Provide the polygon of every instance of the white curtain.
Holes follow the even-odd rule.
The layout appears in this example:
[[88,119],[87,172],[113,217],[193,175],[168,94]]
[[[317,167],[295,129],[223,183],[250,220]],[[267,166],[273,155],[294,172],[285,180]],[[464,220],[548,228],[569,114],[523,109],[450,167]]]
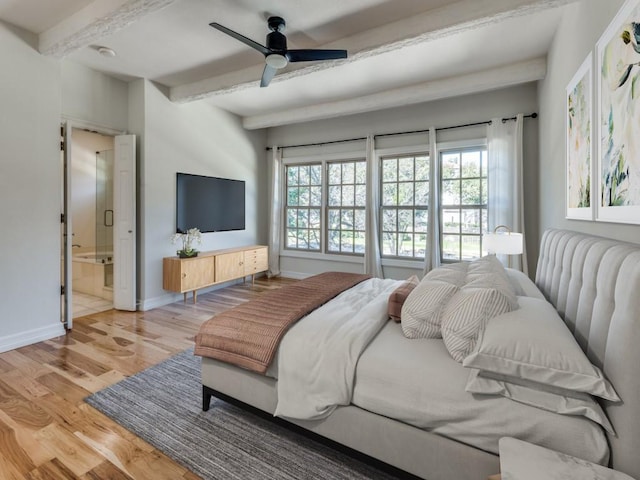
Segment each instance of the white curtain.
[[439,199],[439,177],[440,163],[438,157],[436,138],[436,128],[432,126],[429,130],[429,141],[430,171],[429,181],[430,187],[428,205],[428,225],[427,242],[425,256],[424,274],[440,265],[440,234]]
[[366,189],[366,206],[365,245],[364,272],[378,278],[383,278],[383,274],[381,262],[380,248],[378,228],[379,220],[379,171],[375,154],[375,140],[373,135],[368,135],[366,143],[367,184]]
[[269,278],[280,274],[280,249],[282,225],[282,202],[281,197],[282,183],[282,151],[278,146],[273,146],[271,151],[272,153],[270,161],[270,173],[271,179],[269,191],[269,197],[270,201],[269,208],[269,241],[268,239],[269,253],[268,265],[269,267],[268,274]]
[[[518,114],[515,121],[508,120],[504,122],[499,118],[493,119],[491,123],[487,128],[488,152],[488,226],[490,233],[499,225],[505,225],[514,232],[522,233],[525,239],[523,192],[523,114]],[[528,275],[528,270],[525,241],[522,255],[497,255],[504,265],[521,271]]]

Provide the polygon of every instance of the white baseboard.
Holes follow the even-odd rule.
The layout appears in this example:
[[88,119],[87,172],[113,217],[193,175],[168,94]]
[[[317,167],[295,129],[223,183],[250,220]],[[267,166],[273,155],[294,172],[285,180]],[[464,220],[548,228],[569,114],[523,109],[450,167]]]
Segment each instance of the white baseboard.
[[46,340],[64,335],[65,335],[65,329],[62,323],[56,323],[56,324],[31,330],[11,335],[0,337],[0,353],[12,350]]

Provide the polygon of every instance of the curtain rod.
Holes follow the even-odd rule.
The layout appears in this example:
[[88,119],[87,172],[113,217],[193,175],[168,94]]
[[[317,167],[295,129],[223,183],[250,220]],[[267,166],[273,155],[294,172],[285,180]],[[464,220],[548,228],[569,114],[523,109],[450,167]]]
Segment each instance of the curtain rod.
[[[307,147],[314,146],[319,146],[332,144],[353,142],[366,140],[367,137],[358,137],[354,138],[305,144],[289,145],[278,147],[282,149],[289,148]],[[452,126],[436,128],[436,131],[440,131],[468,127],[484,125],[489,125],[493,122],[491,120],[487,121],[464,124]],[[381,137],[412,134],[423,133],[429,132],[429,129],[424,130],[417,130],[373,135],[375,137]],[[517,117],[509,117],[501,119],[504,124],[508,121],[516,120]],[[524,116],[524,118],[537,118],[538,114],[534,112],[534,113]],[[272,147],[266,147],[267,151],[272,150]]]

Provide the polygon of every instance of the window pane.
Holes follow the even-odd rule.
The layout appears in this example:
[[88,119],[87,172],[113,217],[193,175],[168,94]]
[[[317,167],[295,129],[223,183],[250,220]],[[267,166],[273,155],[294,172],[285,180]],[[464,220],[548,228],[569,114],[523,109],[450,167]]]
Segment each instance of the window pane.
[[383,232],[382,237],[383,244],[382,253],[384,255],[393,256],[397,256],[397,248],[396,250],[397,242],[397,237],[395,233]]
[[297,231],[294,229],[290,230],[288,230],[287,235],[287,247],[292,248],[296,248],[297,246]]
[[314,250],[319,250],[320,248],[320,243],[321,233],[320,229],[311,229],[309,232],[309,249]]
[[456,180],[443,180],[442,185],[442,205],[460,205],[460,181]]
[[462,190],[461,201],[462,205],[476,205],[480,204],[481,200],[480,193],[480,180],[474,179],[472,180],[462,180],[461,185]]
[[348,232],[343,231],[341,237],[341,252],[348,253],[352,253],[353,251],[353,232],[346,231]]
[[442,178],[445,179],[459,178],[460,174],[460,157],[459,153],[442,153]]
[[298,227],[301,228],[307,228],[308,226],[308,210],[304,209],[299,209],[298,212]]
[[364,161],[359,161],[357,162],[356,163],[356,183],[359,184],[366,184],[366,162]]
[[339,252],[340,250],[340,232],[337,230],[329,230],[328,233],[328,251],[333,252]]
[[462,153],[462,177],[479,177],[481,173],[480,163],[481,163],[481,151],[467,151]]
[[345,206],[353,206],[354,204],[354,187],[351,185],[344,185],[342,188],[342,205]]
[[398,210],[398,232],[413,232],[413,210],[406,210]]
[[310,205],[313,206],[321,206],[321,196],[322,190],[321,186],[315,186],[310,188]]
[[355,205],[358,206],[362,206],[362,207],[366,206],[366,185],[358,185],[354,188],[356,188],[356,196]]
[[356,232],[355,236],[354,245],[354,249],[355,253],[359,253],[364,254],[365,252],[365,236],[364,232]]
[[416,181],[429,181],[429,156],[419,156],[421,157],[416,157],[415,162],[415,177]]
[[460,211],[457,209],[446,209],[448,210],[443,210],[442,215],[443,233],[460,233]]
[[480,234],[480,213],[479,209],[463,209],[461,214],[462,218],[462,233],[471,233]]
[[304,186],[306,187],[300,187],[299,190],[299,205],[302,206],[309,206],[310,200],[310,194],[309,187]]
[[364,209],[360,209],[355,211],[354,226],[356,230],[364,231],[365,229],[365,217],[366,217]]
[[397,215],[395,209],[382,209],[382,216],[383,219],[382,224],[382,230],[387,232],[391,232],[396,231],[397,225]]
[[429,194],[429,182],[415,182],[415,206],[428,206]]
[[338,209],[330,208],[332,209],[328,209],[328,228],[331,229],[338,229],[340,224],[340,210]]
[[289,185],[298,185],[298,177],[299,175],[298,170],[299,170],[297,166],[291,166],[287,167],[287,181]]
[[414,177],[414,161],[413,157],[399,158],[399,164],[398,181],[412,181]]
[[405,206],[414,204],[414,196],[413,194],[414,190],[414,186],[412,182],[410,183],[400,183],[398,193],[398,201],[399,205]]
[[331,163],[328,165],[329,177],[329,185],[337,185],[341,183],[341,163]]
[[456,235],[443,235],[442,252],[443,259],[450,260],[460,260],[460,236]]
[[310,228],[319,229],[320,229],[321,225],[320,214],[320,209],[310,209],[309,214],[309,224]]
[[417,232],[422,232],[426,233],[428,226],[428,210],[415,210],[414,231]]
[[422,234],[416,234],[415,237],[415,256],[420,258],[424,258],[425,257],[426,249],[426,244],[427,240],[426,235]]
[[383,184],[382,204],[385,205],[393,206],[397,205],[397,184]]
[[291,187],[293,188],[288,188],[288,193],[287,204],[291,206],[295,206],[299,205],[299,192],[297,187]]
[[341,190],[342,190],[340,186],[328,186],[328,206],[341,206],[341,194],[342,196]]
[[462,260],[472,260],[481,257],[480,244],[480,236],[462,236]]
[[342,184],[351,184],[355,183],[355,167],[354,162],[342,163]]
[[482,223],[482,233],[487,233],[488,231],[488,216],[487,211],[486,209],[482,209],[482,215],[481,213]]
[[299,179],[299,184],[302,185],[309,185],[310,181],[310,167],[308,166],[300,166],[299,169],[300,174]]
[[288,210],[287,208],[287,227],[290,228],[295,228],[297,225],[297,209],[293,208],[289,208]]
[[407,233],[400,233],[399,236],[401,242],[398,249],[398,256],[403,257],[413,257],[413,234]]
[[322,169],[321,165],[312,165],[310,168],[310,181],[311,185],[314,185],[321,186],[322,182]]
[[487,178],[481,180],[481,204],[486,205],[487,205],[488,201]]
[[349,209],[343,209],[341,212],[341,226],[342,230],[351,230],[353,229],[354,219],[354,214],[353,210]]
[[383,182],[397,181],[397,159],[383,159],[382,163],[383,167],[383,174],[382,178]]

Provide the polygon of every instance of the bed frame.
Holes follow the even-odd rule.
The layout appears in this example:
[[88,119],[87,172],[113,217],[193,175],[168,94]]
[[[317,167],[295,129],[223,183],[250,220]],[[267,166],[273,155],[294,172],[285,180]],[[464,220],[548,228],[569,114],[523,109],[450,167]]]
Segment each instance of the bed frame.
[[[623,400],[619,405],[603,401],[603,406],[618,435],[607,435],[611,450],[611,467],[640,479],[640,375],[637,370],[640,365],[640,246],[564,230],[548,230],[543,234],[536,275],[536,284],[558,311],[593,364],[601,368]],[[419,477],[431,480],[479,480],[499,471],[499,458],[495,455],[380,415],[350,405],[339,408],[328,418],[318,421],[293,421],[295,425]],[[203,409],[207,411],[212,394],[228,397],[271,414],[275,411],[277,396],[275,380],[213,359],[202,358]]]

